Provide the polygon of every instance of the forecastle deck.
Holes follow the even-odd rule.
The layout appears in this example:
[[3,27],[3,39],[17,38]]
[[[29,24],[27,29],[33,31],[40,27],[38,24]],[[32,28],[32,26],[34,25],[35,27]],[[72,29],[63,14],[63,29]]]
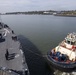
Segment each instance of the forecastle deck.
[[21,47],[20,43],[17,38],[17,37],[14,33],[9,27],[4,27],[6,28],[1,28],[0,31],[1,36],[0,37],[1,37],[0,40],[0,67],[4,67],[6,69],[7,68],[13,70],[22,72],[20,71],[22,71],[24,75],[26,72],[27,74],[28,75],[29,73],[26,61],[25,60],[24,54]]

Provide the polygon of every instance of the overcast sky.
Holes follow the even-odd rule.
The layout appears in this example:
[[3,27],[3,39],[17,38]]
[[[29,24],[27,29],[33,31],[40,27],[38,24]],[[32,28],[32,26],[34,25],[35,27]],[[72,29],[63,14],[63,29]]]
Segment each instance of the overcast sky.
[[26,11],[39,10],[76,10],[76,0],[0,0],[0,12],[11,12],[15,11],[13,12],[18,11]]

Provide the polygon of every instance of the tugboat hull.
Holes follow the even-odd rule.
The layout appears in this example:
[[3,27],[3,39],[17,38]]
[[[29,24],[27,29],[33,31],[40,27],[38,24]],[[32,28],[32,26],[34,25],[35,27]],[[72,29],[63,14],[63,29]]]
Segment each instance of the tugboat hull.
[[46,59],[50,67],[52,67],[54,69],[61,70],[59,71],[66,72],[71,72],[75,70],[76,70],[76,62],[74,63],[62,63],[55,60],[51,57],[49,53],[48,52]]

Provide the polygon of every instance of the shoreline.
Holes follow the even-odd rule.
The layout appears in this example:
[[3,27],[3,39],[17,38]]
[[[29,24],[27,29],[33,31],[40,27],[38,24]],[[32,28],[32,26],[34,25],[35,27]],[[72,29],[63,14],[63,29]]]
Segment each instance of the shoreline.
[[55,16],[66,17],[76,17],[76,15],[69,15],[57,14],[56,15],[52,14],[0,14],[3,15],[50,15]]

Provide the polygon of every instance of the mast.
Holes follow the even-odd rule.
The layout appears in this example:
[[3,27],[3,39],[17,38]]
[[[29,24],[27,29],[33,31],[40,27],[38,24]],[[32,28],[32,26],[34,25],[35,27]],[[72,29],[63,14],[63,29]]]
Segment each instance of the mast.
[[0,22],[2,23],[1,12],[0,14]]

